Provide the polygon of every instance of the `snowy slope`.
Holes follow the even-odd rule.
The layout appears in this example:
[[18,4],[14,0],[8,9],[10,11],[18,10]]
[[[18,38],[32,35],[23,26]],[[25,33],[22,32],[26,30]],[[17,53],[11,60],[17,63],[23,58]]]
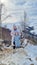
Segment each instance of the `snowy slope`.
[[[33,44],[29,44],[24,48],[22,48],[16,49],[14,55],[13,53],[7,54],[9,55],[5,54],[6,56],[3,61],[3,58],[2,61],[0,61],[1,62],[4,64],[9,65],[28,65],[32,64],[37,65],[37,46],[31,45]],[[1,60],[1,59],[0,58],[0,60]]]

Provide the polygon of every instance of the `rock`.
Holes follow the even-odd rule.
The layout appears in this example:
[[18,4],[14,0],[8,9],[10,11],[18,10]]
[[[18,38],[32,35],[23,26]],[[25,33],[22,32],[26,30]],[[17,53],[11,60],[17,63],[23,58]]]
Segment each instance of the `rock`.
[[35,64],[31,64],[29,65],[33,65]]
[[1,47],[0,50],[1,51],[3,51]]
[[37,57],[35,59],[37,62]]
[[31,61],[33,60],[30,58],[26,58],[29,59]]

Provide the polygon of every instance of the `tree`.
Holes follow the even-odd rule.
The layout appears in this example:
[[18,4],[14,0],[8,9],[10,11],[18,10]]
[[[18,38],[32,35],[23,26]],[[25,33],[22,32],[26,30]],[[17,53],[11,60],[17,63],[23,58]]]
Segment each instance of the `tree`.
[[2,22],[1,19],[1,13],[3,5],[4,4],[0,3],[0,27]]
[[24,21],[21,16],[21,24],[22,30],[25,30],[26,26],[27,26],[26,21],[26,17],[27,15],[25,11],[24,12]]
[[[2,10],[4,6],[5,7],[4,10],[6,9],[7,10],[4,4],[2,3],[0,3],[0,28],[2,26],[2,22],[3,20],[4,21],[9,17],[11,17],[11,14],[6,15],[4,14],[8,12],[7,11],[2,14]],[[3,16],[5,16],[3,19],[2,21],[2,17]]]

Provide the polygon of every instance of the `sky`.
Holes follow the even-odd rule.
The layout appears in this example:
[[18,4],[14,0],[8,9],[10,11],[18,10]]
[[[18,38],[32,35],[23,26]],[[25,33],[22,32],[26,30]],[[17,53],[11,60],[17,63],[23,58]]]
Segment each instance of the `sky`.
[[[29,26],[34,26],[35,29],[35,32],[37,30],[37,0],[1,0],[1,1],[4,5],[2,9],[2,13],[3,15],[2,15],[2,21],[3,21],[3,23],[16,23],[16,22],[24,21],[24,16],[26,14],[28,16],[26,17],[26,21],[25,21]],[[6,16],[8,16],[9,15],[9,17],[7,19]],[[5,18],[5,19],[4,18]],[[3,19],[4,19],[4,20]]]

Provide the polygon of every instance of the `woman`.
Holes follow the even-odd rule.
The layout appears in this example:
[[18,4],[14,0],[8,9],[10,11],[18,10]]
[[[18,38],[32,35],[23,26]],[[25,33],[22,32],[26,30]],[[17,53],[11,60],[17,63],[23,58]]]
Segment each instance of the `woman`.
[[12,42],[13,48],[14,50],[16,46],[17,48],[17,44],[21,43],[20,42],[19,40],[20,40],[19,30],[16,29],[18,28],[14,25],[13,26],[12,38]]

